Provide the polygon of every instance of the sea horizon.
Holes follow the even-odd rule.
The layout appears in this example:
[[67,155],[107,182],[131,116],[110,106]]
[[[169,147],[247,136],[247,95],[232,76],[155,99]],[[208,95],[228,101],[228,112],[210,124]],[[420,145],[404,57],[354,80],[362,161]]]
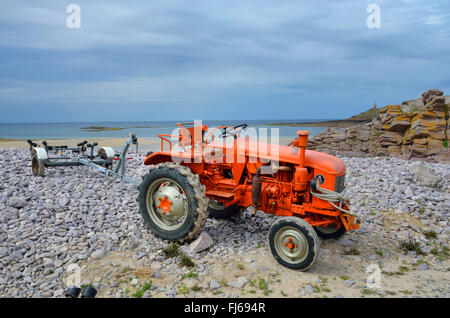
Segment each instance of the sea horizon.
[[[117,138],[126,137],[130,130],[139,137],[157,138],[159,134],[168,134],[178,127],[175,124],[179,122],[183,123],[188,121],[179,121],[171,120],[169,121],[87,121],[81,122],[15,123],[0,123],[0,138],[17,139],[34,139],[38,140],[43,139],[66,139],[89,138]],[[234,126],[245,122],[249,127],[260,128],[266,128],[270,136],[271,128],[279,128],[279,137],[286,137],[295,136],[296,131],[303,129],[309,130],[312,136],[316,135],[327,128],[325,127],[277,126],[276,124],[323,121],[326,119],[284,119],[234,120],[228,120],[202,120],[202,123],[211,128],[223,125],[227,125]],[[118,130],[105,130],[85,129],[89,127],[106,127]]]

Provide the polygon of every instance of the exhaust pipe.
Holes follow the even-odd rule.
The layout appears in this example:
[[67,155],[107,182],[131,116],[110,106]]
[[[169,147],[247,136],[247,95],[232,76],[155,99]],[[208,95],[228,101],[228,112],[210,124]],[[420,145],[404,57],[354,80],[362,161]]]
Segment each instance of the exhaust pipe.
[[302,169],[303,168],[305,167],[305,154],[306,148],[308,144],[308,137],[310,133],[309,131],[297,131],[298,138],[299,156],[299,165]]
[[296,143],[299,148],[298,165],[295,169],[294,178],[294,191],[305,191],[308,186],[308,171],[305,165],[305,155],[306,149],[308,142],[308,137],[310,133],[309,131],[297,131],[298,139]]

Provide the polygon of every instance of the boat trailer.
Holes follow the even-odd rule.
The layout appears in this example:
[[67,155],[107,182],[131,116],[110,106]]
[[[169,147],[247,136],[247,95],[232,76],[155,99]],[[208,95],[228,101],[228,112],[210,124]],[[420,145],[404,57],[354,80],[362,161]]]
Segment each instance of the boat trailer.
[[54,167],[79,166],[84,165],[99,171],[107,176],[112,176],[129,183],[139,185],[140,180],[125,175],[127,159],[133,159],[127,157],[127,153],[131,144],[136,145],[136,154],[138,151],[138,142],[135,134],[130,133],[128,139],[125,143],[120,153],[116,153],[111,147],[99,147],[96,154],[94,154],[94,148],[98,146],[98,142],[89,143],[85,140],[77,144],[77,147],[69,147],[66,145],[51,146],[44,140],[42,143],[43,147],[40,147],[30,139],[27,140],[30,146],[32,170],[34,176],[44,176],[46,167]]

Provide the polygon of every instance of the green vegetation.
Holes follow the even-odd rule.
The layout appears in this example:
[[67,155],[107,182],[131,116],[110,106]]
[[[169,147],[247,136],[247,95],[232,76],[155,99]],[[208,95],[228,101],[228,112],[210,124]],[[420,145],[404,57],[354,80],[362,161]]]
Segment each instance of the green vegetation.
[[407,290],[401,290],[398,292],[400,292],[406,295],[410,295],[413,293],[411,291]]
[[448,258],[449,254],[449,250],[448,248],[444,246],[440,251],[438,248],[439,247],[435,247],[431,250],[431,254],[433,254],[438,260],[443,261]]
[[361,293],[364,295],[371,295],[375,293],[373,290],[366,288],[365,288],[361,290]]
[[193,261],[188,256],[183,253],[181,253],[180,264],[183,266],[190,267],[194,267],[195,265]]
[[102,131],[118,131],[126,128],[117,127],[113,127],[95,126],[90,126],[88,127],[83,127],[80,129],[87,131],[95,132]]
[[177,290],[178,294],[189,294],[189,288],[184,284]]
[[399,271],[404,272],[405,272],[409,271],[409,268],[405,266],[400,266],[399,269]]
[[192,270],[189,273],[185,274],[182,275],[182,279],[190,278],[194,278],[198,276],[198,273],[197,273]]
[[345,275],[340,275],[339,278],[343,280],[348,280],[351,278],[349,276]]
[[318,276],[320,277],[318,277],[322,285],[323,284],[327,284],[328,282],[328,278],[324,277],[320,275]]
[[427,264],[428,266],[428,262],[424,260],[420,260],[416,261],[413,265],[413,266],[417,266],[421,264]]
[[133,297],[138,298],[142,298],[143,294],[152,286],[152,281],[147,281],[149,282],[144,283],[144,285],[132,295]]
[[176,242],[171,244],[170,245],[162,251],[169,257],[174,257],[178,256],[180,252],[179,251],[178,245]]
[[237,264],[237,268],[240,270],[244,270],[244,266],[241,264]]
[[404,275],[404,273],[400,271],[391,272],[383,271],[382,270],[382,274],[383,274],[387,276],[403,275]]
[[173,257],[180,256],[180,264],[183,266],[190,267],[194,267],[195,265],[194,263],[187,255],[180,251],[177,243],[173,243],[163,250],[163,252],[169,257]]
[[419,242],[418,242],[413,239],[407,239],[409,240],[401,241],[400,244],[400,249],[406,253],[410,251],[413,251],[417,253],[418,254],[423,254],[421,250],[420,249]]
[[79,287],[82,289],[83,289],[89,286],[89,287],[93,287],[92,283],[88,283],[90,284],[83,284]]
[[383,256],[384,254],[385,253],[381,250],[375,250],[375,253],[380,256]]
[[262,290],[267,288],[267,284],[264,278],[259,278],[258,283],[258,288]]
[[376,137],[379,137],[380,136],[380,132],[378,129],[375,133]]
[[352,248],[344,253],[347,255],[360,255],[360,252],[356,247],[352,247]]
[[386,293],[387,294],[392,296],[398,294],[394,291],[385,291]]
[[280,293],[282,296],[286,297],[289,295],[285,293],[284,293],[282,289],[280,292]]
[[0,142],[4,142],[15,141],[19,141],[16,139],[4,138],[0,137]]
[[378,108],[375,103],[373,107],[368,110],[361,113],[353,116],[348,119],[351,120],[367,120],[367,121],[371,120],[375,118],[380,114],[383,109],[384,108]]
[[448,139],[444,139],[446,140],[442,140],[444,141],[442,143],[443,147],[448,148]]
[[194,292],[196,292],[201,290],[201,287],[197,286],[199,285],[195,285],[190,289]]
[[433,239],[437,238],[437,233],[435,231],[429,230],[431,231],[427,231],[423,233],[427,239]]

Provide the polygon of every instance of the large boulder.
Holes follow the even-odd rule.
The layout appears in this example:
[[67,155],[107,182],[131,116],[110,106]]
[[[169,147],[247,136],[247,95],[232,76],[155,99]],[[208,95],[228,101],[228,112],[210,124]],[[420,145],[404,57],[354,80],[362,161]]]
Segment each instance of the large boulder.
[[430,186],[436,186],[440,180],[440,178],[436,175],[432,169],[424,165],[420,164],[417,164],[413,166],[408,169],[413,172],[413,180],[417,183],[421,185]]

